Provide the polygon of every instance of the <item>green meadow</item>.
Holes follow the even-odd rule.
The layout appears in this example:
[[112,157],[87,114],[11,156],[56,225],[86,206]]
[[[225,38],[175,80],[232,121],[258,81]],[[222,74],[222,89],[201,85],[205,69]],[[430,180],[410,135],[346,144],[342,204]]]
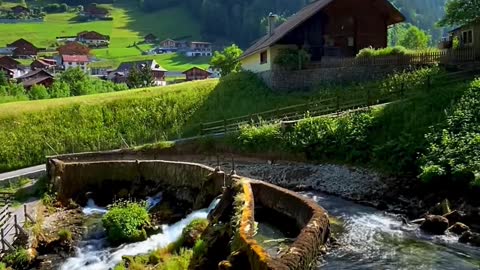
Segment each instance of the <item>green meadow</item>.
[[[177,38],[200,39],[200,28],[184,8],[180,7],[171,8],[149,13],[139,10],[137,6],[126,1],[122,1],[111,5],[106,5],[111,11],[114,21],[75,22],[76,13],[48,14],[45,18],[45,22],[39,23],[0,24],[0,47],[12,42],[19,38],[25,38],[40,47],[49,48],[56,47],[56,36],[70,36],[86,30],[93,30],[110,36],[111,42],[109,48],[92,50],[92,54],[101,62],[97,62],[92,66],[101,67],[117,67],[121,62],[148,59],[155,59],[166,69],[172,71],[183,71],[193,65],[197,65],[204,68],[208,66],[209,57],[189,58],[177,54],[169,55],[144,56],[141,51],[131,45],[141,43],[145,35],[151,32],[161,40],[168,38]],[[141,44],[140,49],[145,50],[151,49],[152,45],[148,44]],[[7,2],[6,6],[12,5],[11,1]]]

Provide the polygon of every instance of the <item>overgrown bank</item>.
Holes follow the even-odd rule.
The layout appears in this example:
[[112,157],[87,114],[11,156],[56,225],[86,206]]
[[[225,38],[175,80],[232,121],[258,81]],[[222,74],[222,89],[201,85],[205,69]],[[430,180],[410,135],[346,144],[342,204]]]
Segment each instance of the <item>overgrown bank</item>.
[[269,124],[261,126],[244,126],[229,144],[250,153],[283,152],[305,155],[310,160],[366,165],[390,173],[413,177],[420,176],[423,181],[436,183],[451,184],[462,189],[470,185],[478,185],[480,170],[478,166],[480,157],[480,130],[479,119],[480,83],[478,79],[469,84],[462,84],[443,86],[441,81],[436,88],[416,92],[414,96],[406,101],[367,111],[345,115],[337,118],[310,118],[299,122],[293,127],[283,127],[279,124]]

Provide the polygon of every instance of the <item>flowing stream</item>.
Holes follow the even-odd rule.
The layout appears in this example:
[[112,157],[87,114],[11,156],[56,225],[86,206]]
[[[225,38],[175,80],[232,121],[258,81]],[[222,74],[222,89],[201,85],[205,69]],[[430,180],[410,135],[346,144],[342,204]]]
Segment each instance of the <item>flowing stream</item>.
[[442,236],[431,236],[420,231],[416,225],[404,225],[400,218],[383,212],[332,196],[314,192],[306,192],[302,194],[314,200],[327,210],[332,219],[332,229],[337,232],[337,240],[340,246],[332,250],[325,258],[320,269],[422,269],[480,269],[480,249],[466,245],[458,243],[458,237],[450,235]]
[[[125,244],[115,248],[109,247],[103,231],[101,230],[97,233],[92,233],[88,239],[80,243],[75,257],[69,259],[59,268],[62,270],[106,270],[112,268],[122,260],[122,256],[131,256],[148,253],[154,250],[165,247],[169,244],[177,240],[181,235],[183,229],[195,219],[207,218],[208,213],[218,204],[219,200],[215,199],[207,209],[195,211],[177,223],[170,225],[162,225],[163,232],[150,237],[145,241],[129,244]],[[92,199],[82,211],[87,215],[92,215],[92,219],[99,223],[101,215],[106,214],[107,209],[96,206]],[[147,207],[150,208],[161,201],[161,194],[147,199]]]
[[[419,269],[480,269],[480,249],[466,245],[458,243],[458,237],[452,235],[438,236],[432,236],[419,231],[418,226],[404,224],[399,217],[368,207],[318,192],[303,192],[302,194],[314,200],[327,210],[331,217],[332,229],[336,235],[339,247],[335,248],[324,257],[320,269]],[[142,242],[128,244],[115,248],[108,247],[108,243],[102,230],[98,234],[93,233],[90,238],[79,245],[76,256],[67,260],[59,269],[66,270],[104,270],[111,269],[122,260],[122,256],[144,254],[159,248],[165,247],[179,238],[183,229],[193,220],[199,218],[206,218],[208,214],[218,203],[217,199],[206,209],[195,211],[182,220],[170,226],[164,225],[162,233],[153,236]],[[284,240],[276,244],[267,241],[284,237],[266,224],[260,225],[258,238],[264,237],[268,250],[270,243],[272,248],[269,253]],[[96,206],[92,200],[84,210],[84,214],[93,215],[98,223],[102,214],[106,213],[106,209]],[[152,203],[157,203],[161,201],[161,193],[157,196],[148,200]]]

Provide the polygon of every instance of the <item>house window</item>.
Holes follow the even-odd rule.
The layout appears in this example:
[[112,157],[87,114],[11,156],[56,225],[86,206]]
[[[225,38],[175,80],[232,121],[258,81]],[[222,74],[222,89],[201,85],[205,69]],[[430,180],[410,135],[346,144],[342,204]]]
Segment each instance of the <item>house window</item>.
[[264,51],[260,53],[260,64],[266,64],[268,61],[268,56],[267,51]]
[[462,34],[462,43],[465,44],[472,44],[473,42],[473,30],[466,30],[468,31],[463,31]]

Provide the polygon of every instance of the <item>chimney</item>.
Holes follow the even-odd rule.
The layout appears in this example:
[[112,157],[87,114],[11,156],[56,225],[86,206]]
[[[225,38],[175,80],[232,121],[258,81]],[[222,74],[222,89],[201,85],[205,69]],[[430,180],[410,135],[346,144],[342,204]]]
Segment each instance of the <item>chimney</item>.
[[274,34],[275,25],[276,21],[277,15],[276,15],[271,12],[270,13],[268,16],[268,35],[271,36]]

